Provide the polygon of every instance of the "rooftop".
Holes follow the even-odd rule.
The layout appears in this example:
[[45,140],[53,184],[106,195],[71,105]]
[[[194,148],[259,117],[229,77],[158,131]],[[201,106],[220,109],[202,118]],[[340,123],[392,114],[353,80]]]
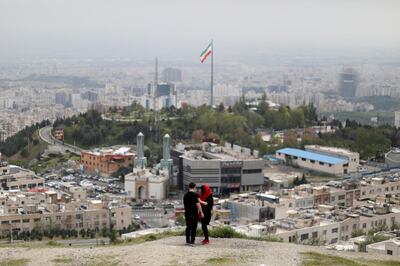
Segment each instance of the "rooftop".
[[347,162],[346,160],[331,156],[319,154],[320,153],[311,152],[293,148],[285,148],[278,150],[275,152],[284,154],[298,157],[306,159],[313,160],[330,164],[342,164]]
[[96,148],[90,151],[88,151],[86,152],[97,156],[102,155],[107,155],[132,156],[134,155],[133,148],[130,146],[111,146],[113,147],[105,148]]
[[313,145],[306,145],[305,147],[306,151],[308,149],[313,149],[328,152],[337,153],[345,155],[351,155],[355,154],[355,153],[347,149],[334,147],[325,146]]

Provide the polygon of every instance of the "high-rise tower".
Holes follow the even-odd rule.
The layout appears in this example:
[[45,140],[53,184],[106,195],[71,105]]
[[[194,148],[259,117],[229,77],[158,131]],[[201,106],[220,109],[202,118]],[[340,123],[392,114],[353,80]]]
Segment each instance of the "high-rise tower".
[[353,69],[349,68],[345,68],[339,75],[339,92],[340,96],[347,98],[351,98],[355,97],[357,88],[357,80],[358,78],[357,74]]

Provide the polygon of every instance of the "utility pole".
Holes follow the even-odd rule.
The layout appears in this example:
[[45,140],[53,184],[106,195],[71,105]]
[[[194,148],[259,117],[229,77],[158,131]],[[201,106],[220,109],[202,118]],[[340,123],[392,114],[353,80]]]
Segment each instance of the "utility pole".
[[153,92],[153,110],[156,111],[156,104],[157,106],[156,100],[158,88],[158,59],[156,56],[155,61],[155,73],[154,77]]
[[10,241],[11,245],[13,242],[13,236],[12,225],[12,221],[9,221],[10,229]]
[[212,108],[214,103],[213,94],[213,56],[214,52],[213,43],[213,39],[211,42],[211,52],[212,50],[211,55],[211,108]]

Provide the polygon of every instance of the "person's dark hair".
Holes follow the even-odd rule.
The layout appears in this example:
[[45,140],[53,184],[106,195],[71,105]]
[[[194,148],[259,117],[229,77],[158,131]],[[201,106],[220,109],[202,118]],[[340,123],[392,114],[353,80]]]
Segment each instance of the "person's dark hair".
[[189,189],[192,189],[196,187],[196,184],[192,182],[189,184]]
[[206,192],[206,190],[203,184],[201,187],[201,192],[204,193]]

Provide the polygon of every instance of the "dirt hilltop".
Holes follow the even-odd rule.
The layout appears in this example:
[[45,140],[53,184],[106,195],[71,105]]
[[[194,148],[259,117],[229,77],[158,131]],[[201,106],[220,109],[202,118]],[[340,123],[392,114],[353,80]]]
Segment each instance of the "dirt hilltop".
[[193,247],[185,246],[183,237],[171,237],[164,239],[138,244],[97,247],[0,247],[0,265],[35,265],[39,266],[50,265],[149,265],[165,265],[169,266],[180,265],[245,265],[266,266],[301,265],[304,258],[303,252],[311,252],[327,253],[353,259],[389,260],[394,258],[390,256],[379,256],[365,253],[347,252],[337,252],[329,251],[322,247],[307,246],[284,243],[269,242],[239,239],[211,239],[211,244],[206,246],[197,245]]

